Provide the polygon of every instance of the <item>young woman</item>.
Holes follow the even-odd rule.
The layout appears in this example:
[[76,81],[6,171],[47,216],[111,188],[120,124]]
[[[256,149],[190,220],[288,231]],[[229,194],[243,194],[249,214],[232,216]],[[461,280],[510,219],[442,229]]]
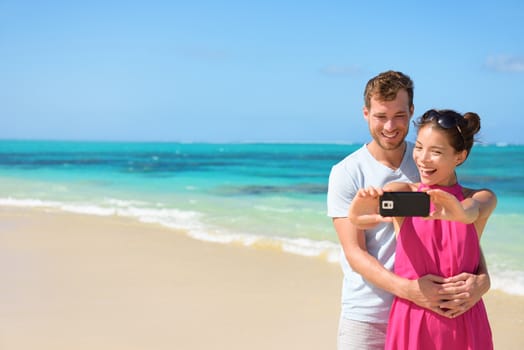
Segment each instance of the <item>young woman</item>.
[[[421,182],[416,184],[404,183],[390,183],[383,189],[369,188],[360,190],[350,206],[349,219],[358,227],[368,227],[379,221],[393,221],[397,238],[395,273],[409,279],[416,279],[424,275],[431,274],[448,277],[464,272],[477,273],[480,260],[480,239],[488,219],[496,206],[496,195],[488,189],[471,189],[462,187],[457,180],[455,169],[466,160],[473,145],[475,135],[480,129],[480,117],[474,113],[460,114],[451,110],[429,110],[420,117],[416,123],[418,130],[413,156],[420,174]],[[396,297],[391,308],[387,332],[386,349],[475,349],[493,349],[492,336],[484,304],[481,299],[467,312],[438,313],[420,307],[409,301]],[[424,191],[430,196],[431,204],[430,215],[426,217],[404,217],[386,218],[378,215],[378,198],[384,191]]]

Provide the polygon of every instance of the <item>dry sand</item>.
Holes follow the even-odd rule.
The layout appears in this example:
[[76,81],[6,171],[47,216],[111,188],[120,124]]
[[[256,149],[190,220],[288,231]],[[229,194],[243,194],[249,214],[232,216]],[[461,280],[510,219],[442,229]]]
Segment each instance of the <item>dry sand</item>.
[[[0,349],[5,350],[27,350],[95,349],[99,350],[164,349],[335,349],[339,307],[341,274],[339,266],[319,259],[291,255],[269,249],[260,249],[200,242],[187,237],[185,233],[114,217],[98,217],[23,209],[0,207]],[[524,298],[490,290],[485,299],[493,331],[496,350],[524,349]]]

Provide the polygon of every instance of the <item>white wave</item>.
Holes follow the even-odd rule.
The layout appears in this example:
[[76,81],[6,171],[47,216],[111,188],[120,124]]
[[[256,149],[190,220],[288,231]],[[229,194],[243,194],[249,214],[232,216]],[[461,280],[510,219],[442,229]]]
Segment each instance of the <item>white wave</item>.
[[260,211],[271,212],[281,213],[284,214],[291,213],[295,211],[295,209],[285,208],[280,208],[262,205],[257,205],[253,207],[253,208]]
[[95,215],[100,216],[111,216],[116,214],[116,209],[109,207],[107,208],[93,205],[81,204],[66,204],[58,207],[63,211],[81,214]]
[[135,218],[144,223],[153,223],[163,225],[163,226],[175,229],[188,230],[188,231],[202,228],[202,223],[200,222],[201,214],[193,211],[186,211],[169,208],[154,208],[156,209],[149,208],[129,207],[127,208],[119,209],[116,214],[120,216]]
[[328,241],[318,241],[305,238],[295,238],[277,237],[263,236],[252,234],[245,234],[220,232],[208,230],[202,231],[192,231],[188,232],[189,236],[195,239],[208,242],[226,244],[237,244],[250,247],[267,248],[271,248],[292,254],[310,257],[320,257],[331,263],[338,263],[340,252],[339,244]]
[[69,203],[65,203],[54,201],[48,201],[37,199],[17,199],[10,197],[6,198],[0,198],[0,205],[19,207],[40,208],[49,208],[58,209],[69,212],[93,215],[97,215],[104,216],[114,215],[116,209],[112,208],[106,208],[88,204],[75,203],[77,204]]
[[283,250],[294,254],[307,256],[314,257],[324,256],[327,261],[334,263],[339,261],[340,248],[338,244],[333,242],[327,241],[318,241],[305,238],[279,238],[283,243]]
[[524,271],[506,270],[502,270],[496,266],[493,268],[488,266],[490,273],[491,285],[491,289],[499,290],[505,292],[509,294],[520,295],[524,295]]
[[113,198],[104,198],[104,202],[112,206],[123,207],[135,206],[140,205],[146,205],[147,203],[142,201],[132,200],[124,200]]
[[[160,224],[167,227],[184,230],[201,229],[202,225],[199,221],[200,214],[192,211],[184,211],[176,209],[160,208],[155,208],[147,207],[148,203],[135,201],[126,201],[115,199],[106,199],[103,205],[99,205],[87,203],[75,202],[68,203],[52,201],[45,201],[37,199],[17,199],[9,197],[10,198],[0,198],[0,205],[20,207],[43,208],[58,209],[67,212],[90,215],[103,216],[118,216],[132,218],[142,222]],[[134,205],[141,204],[146,207],[139,207]]]
[[[112,215],[134,219],[142,222],[157,224],[170,228],[185,231],[189,237],[203,241],[221,244],[234,244],[263,249],[273,249],[288,253],[309,257],[315,257],[323,259],[331,263],[338,263],[340,255],[340,247],[338,243],[327,241],[321,241],[305,238],[273,237],[247,233],[232,232],[222,228],[206,224],[202,221],[203,215],[198,212],[163,207],[157,203],[152,205],[144,202],[109,199],[104,201],[104,205],[98,205],[82,203],[66,203],[54,201],[48,201],[37,199],[18,199],[9,197],[0,199],[0,205],[7,206],[37,208],[48,208],[82,214],[101,216],[108,216]],[[491,288],[517,295],[524,295],[524,271],[511,270],[504,266],[490,266]]]
[[251,246],[259,242],[262,238],[258,236],[251,235],[237,234],[224,234],[226,233],[219,234],[201,230],[193,230],[188,232],[188,236],[203,241],[215,243],[228,244],[240,244],[246,246]]
[[60,207],[61,203],[53,201],[45,201],[37,199],[17,199],[10,197],[5,198],[0,198],[0,205],[6,206],[23,207],[56,207],[54,208]]

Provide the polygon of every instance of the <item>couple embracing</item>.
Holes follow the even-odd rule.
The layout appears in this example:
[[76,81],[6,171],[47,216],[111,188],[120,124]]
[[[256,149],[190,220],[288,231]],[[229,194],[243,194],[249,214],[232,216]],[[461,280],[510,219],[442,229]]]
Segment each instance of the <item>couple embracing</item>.
[[[429,110],[416,120],[417,135],[415,144],[405,141],[414,112],[414,86],[410,77],[400,72],[386,71],[369,80],[365,88],[363,114],[368,124],[372,140],[334,166],[331,171],[328,192],[328,214],[332,219],[342,248],[341,263],[344,274],[342,293],[342,307],[339,325],[338,350],[360,349],[493,349],[492,335],[482,297],[490,288],[490,280],[479,242],[488,219],[496,206],[496,196],[491,190],[465,188],[459,184],[455,170],[470,154],[475,136],[480,129],[480,117],[475,113],[461,114],[452,110]],[[378,214],[379,198],[384,191],[427,192],[431,202],[430,214],[426,217],[384,217]]]

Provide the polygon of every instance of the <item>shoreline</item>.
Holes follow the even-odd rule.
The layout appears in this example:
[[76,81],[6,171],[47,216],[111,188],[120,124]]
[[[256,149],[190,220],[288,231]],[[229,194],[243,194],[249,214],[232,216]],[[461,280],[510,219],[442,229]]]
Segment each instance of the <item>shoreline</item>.
[[[210,347],[218,349],[335,349],[340,302],[341,271],[339,266],[319,258],[313,258],[267,249],[204,242],[189,237],[183,232],[119,217],[104,217],[24,208],[0,207],[0,269],[4,282],[0,324],[0,348],[5,349],[158,349],[200,349]],[[519,349],[524,347],[524,297],[491,290],[484,297],[494,337],[495,349]]]

